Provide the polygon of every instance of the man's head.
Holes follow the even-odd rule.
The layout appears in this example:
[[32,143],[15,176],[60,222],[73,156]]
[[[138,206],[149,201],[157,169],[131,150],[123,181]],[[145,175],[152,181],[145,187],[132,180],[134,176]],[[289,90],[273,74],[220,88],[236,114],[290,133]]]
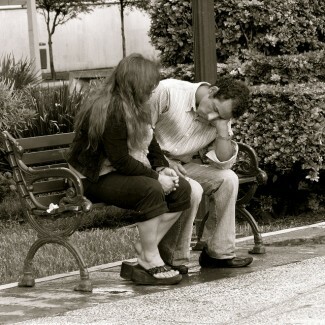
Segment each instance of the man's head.
[[239,81],[227,76],[227,77],[218,78],[214,85],[210,86],[206,95],[202,97],[199,103],[197,111],[199,115],[204,116],[209,120],[211,120],[219,118],[228,120],[233,117],[236,118],[240,117],[248,108],[249,104],[249,90],[245,83],[241,81]]

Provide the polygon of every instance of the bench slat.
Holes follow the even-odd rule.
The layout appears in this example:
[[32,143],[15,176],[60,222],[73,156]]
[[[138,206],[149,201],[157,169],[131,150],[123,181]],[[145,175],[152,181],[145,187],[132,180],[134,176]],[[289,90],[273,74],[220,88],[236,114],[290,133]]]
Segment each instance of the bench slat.
[[69,132],[71,133],[67,133],[51,135],[42,136],[26,138],[22,138],[16,139],[19,144],[26,150],[33,149],[51,147],[69,145],[71,144],[75,136],[75,132]]
[[60,163],[55,163],[50,165],[48,164],[40,166],[35,166],[32,168],[36,170],[39,169],[47,169],[58,168],[62,167],[69,168],[69,167],[68,163],[64,162]]
[[28,165],[38,164],[43,163],[54,162],[65,161],[66,153],[67,155],[68,148],[59,148],[61,149],[56,149],[41,151],[24,153],[22,159],[25,164]]
[[52,180],[39,182],[35,182],[33,185],[33,193],[37,195],[38,194],[46,193],[51,192],[59,192],[65,190],[69,187],[65,179],[56,179]]
[[39,196],[37,197],[37,201],[41,204],[47,207],[48,206],[51,204],[49,203],[58,204],[61,199],[65,196],[64,193],[57,193],[47,196]]

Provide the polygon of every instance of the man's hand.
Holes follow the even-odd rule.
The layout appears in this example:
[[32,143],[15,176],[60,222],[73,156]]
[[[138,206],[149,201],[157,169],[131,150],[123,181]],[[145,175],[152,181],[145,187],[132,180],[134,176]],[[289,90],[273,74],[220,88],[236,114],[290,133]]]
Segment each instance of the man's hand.
[[177,161],[171,160],[169,158],[169,162],[170,168],[171,168],[175,171],[177,175],[183,177],[187,177],[187,173],[184,167]]
[[211,121],[211,125],[212,124],[216,127],[217,131],[218,134],[224,136],[228,136],[229,128],[229,124],[230,120],[222,119],[218,118],[218,119]]

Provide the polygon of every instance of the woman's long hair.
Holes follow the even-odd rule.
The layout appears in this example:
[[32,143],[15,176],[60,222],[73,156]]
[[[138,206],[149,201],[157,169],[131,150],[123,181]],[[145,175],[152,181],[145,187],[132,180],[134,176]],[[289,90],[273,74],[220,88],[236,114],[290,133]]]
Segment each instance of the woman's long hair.
[[160,76],[158,67],[155,62],[145,58],[139,54],[132,54],[121,60],[110,76],[104,82],[100,88],[89,96],[85,101],[75,119],[75,131],[88,131],[88,141],[87,148],[96,151],[99,143],[105,129],[107,119],[113,114],[119,119],[124,118],[127,126],[129,144],[136,148],[141,147],[141,143],[146,136],[148,131],[147,125],[151,123],[151,116],[150,109],[146,103],[152,92],[159,82]]

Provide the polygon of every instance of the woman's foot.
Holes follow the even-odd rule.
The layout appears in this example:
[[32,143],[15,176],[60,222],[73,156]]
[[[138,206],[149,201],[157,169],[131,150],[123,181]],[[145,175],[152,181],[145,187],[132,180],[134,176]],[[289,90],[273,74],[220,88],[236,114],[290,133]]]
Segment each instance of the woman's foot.
[[[167,265],[168,267],[176,271],[178,271],[179,274],[187,274],[188,272],[188,267],[187,267],[184,265],[175,266],[168,264]],[[137,256],[141,256],[142,250],[141,244],[140,241],[138,241],[134,244],[134,248],[136,252]],[[139,264],[141,265],[140,262]],[[164,263],[165,265],[165,262]]]
[[140,241],[138,241],[134,244],[134,248],[136,252],[137,256],[140,256],[142,252],[142,249]]
[[138,260],[138,264],[154,277],[158,279],[169,278],[179,275],[179,271],[171,269],[168,265],[167,267],[164,262],[159,255],[154,256],[153,258],[147,259],[146,259],[142,253],[140,257],[139,255],[137,259]]

